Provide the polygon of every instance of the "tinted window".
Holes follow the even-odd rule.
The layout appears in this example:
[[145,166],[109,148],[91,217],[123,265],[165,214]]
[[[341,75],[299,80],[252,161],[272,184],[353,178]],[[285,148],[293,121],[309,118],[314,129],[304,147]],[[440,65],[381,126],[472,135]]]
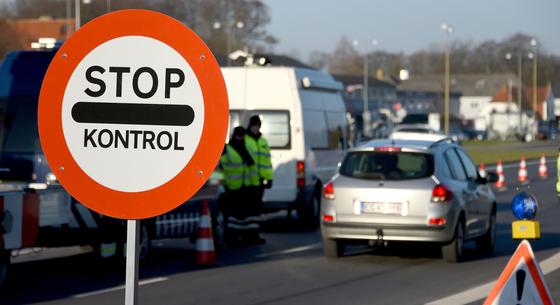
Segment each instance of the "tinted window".
[[433,175],[433,156],[430,154],[402,152],[395,153],[389,152],[351,152],[346,155],[340,169],[340,174],[344,176],[362,179],[381,180],[400,180],[424,178]]
[[461,162],[457,154],[456,154],[454,149],[450,149],[445,152],[445,156],[452,173],[453,178],[457,180],[466,180],[467,178]]
[[0,98],[0,103],[3,107],[0,110],[0,139],[2,153],[21,154],[27,154],[40,153],[41,149],[39,141],[37,123],[37,96],[18,96],[16,97],[4,97]]
[[312,149],[327,149],[329,146],[329,141],[328,136],[326,131],[327,127],[324,112],[320,111],[304,110],[304,114],[303,118],[306,146]]
[[410,114],[406,116],[405,116],[402,121],[401,123],[404,124],[427,124],[428,122],[428,115],[426,114]]
[[346,119],[344,113],[338,112],[327,112],[326,115],[328,131],[328,149],[346,149],[346,132],[347,128]]
[[465,152],[460,149],[456,149],[456,150],[460,157],[466,171],[468,179],[473,179],[473,180],[478,178],[478,172],[476,167],[473,162],[470,158]]

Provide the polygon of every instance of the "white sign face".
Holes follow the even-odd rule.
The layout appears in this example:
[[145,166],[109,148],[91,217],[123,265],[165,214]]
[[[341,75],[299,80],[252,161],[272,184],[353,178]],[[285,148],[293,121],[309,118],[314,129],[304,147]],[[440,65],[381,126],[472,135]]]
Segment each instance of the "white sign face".
[[506,282],[502,289],[491,304],[495,305],[504,304],[544,304],[544,303],[539,294],[535,282],[531,276],[524,259],[521,259],[511,276]]
[[204,102],[201,88],[193,69],[178,52],[163,42],[145,36],[123,36],[103,43],[91,51],[74,70],[66,87],[62,107],[62,118],[63,134],[73,158],[86,174],[101,185],[114,190],[125,192],[142,192],[158,187],[174,178],[190,161],[199,143],[204,123]]

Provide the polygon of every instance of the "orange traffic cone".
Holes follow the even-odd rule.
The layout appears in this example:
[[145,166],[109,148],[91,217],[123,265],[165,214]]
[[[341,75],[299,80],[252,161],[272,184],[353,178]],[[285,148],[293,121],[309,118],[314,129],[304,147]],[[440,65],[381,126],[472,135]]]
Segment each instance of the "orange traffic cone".
[[541,154],[540,162],[538,172],[539,177],[543,179],[547,178],[548,176],[546,164],[546,159],[543,152],[542,156]]
[[505,183],[505,178],[503,172],[503,167],[502,162],[500,159],[497,164],[496,171],[498,176],[498,180],[495,184],[495,187],[499,189],[501,189],[505,188],[506,184]]
[[484,163],[480,163],[479,168],[479,175],[484,178],[485,177],[487,176],[487,171],[486,173],[485,165]]
[[198,238],[196,242],[196,263],[203,265],[214,265],[216,262],[216,254],[215,256],[213,237],[212,231],[211,218],[207,201],[203,199],[202,204],[201,214],[200,216],[198,234]]
[[520,165],[518,173],[518,181],[522,183],[528,183],[528,179],[527,168],[525,158],[526,157],[522,156],[520,161]]

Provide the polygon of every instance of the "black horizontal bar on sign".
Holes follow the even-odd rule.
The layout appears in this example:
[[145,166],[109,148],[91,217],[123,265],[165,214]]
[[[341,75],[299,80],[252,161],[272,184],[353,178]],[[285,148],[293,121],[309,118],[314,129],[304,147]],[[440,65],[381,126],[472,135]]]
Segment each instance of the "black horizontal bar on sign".
[[188,126],[194,121],[194,112],[191,106],[185,105],[151,104],[130,103],[92,102],[77,102],[72,108],[71,114],[73,119],[79,123],[123,124],[152,125],[177,126]]

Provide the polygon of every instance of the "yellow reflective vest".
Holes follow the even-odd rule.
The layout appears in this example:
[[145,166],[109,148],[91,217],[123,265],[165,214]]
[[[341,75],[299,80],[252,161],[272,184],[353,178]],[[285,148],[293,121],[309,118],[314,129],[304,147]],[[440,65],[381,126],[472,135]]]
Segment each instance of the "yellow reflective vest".
[[253,137],[246,135],[245,140],[246,147],[250,154],[252,156],[256,163],[259,176],[260,179],[273,180],[273,170],[272,166],[270,150],[269,146],[267,142],[261,135],[256,141]]
[[246,165],[240,155],[231,145],[227,144],[225,153],[220,157],[220,162],[222,169],[223,180],[226,187],[231,190],[235,190],[240,188],[243,186],[255,186],[259,184],[259,180],[256,163],[250,166]]

